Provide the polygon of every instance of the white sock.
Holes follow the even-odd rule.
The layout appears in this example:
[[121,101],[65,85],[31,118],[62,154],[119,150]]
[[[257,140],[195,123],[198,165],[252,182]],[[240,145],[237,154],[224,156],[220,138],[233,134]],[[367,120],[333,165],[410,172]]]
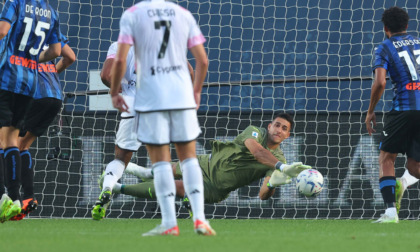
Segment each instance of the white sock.
[[203,178],[201,169],[197,158],[190,158],[181,162],[181,166],[183,171],[183,182],[185,190],[190,202],[193,214],[194,221],[197,219],[204,221],[205,220],[204,207],[204,195]]
[[408,170],[405,170],[405,171],[402,177],[401,176],[402,187],[403,185],[403,190],[406,190],[407,187],[412,185],[418,182],[420,180],[415,177],[409,174]]
[[391,208],[387,208],[385,212],[386,215],[390,217],[393,217],[397,215],[396,207],[389,207]]
[[136,176],[140,178],[153,178],[152,169],[146,168],[138,165],[131,162],[129,162],[126,168],[125,172],[132,175]]
[[121,186],[123,185],[117,182],[114,186],[113,188],[113,192],[117,194],[121,193]]
[[171,228],[177,225],[175,206],[175,198],[176,190],[174,178],[170,162],[163,162],[156,162],[152,167],[154,175],[154,185],[156,193],[157,198],[161,209],[162,221],[162,225],[167,228]]
[[107,188],[111,190],[111,192],[115,184],[121,178],[124,171],[125,164],[121,161],[115,159],[108,164],[105,171],[105,175],[102,189],[104,190]]

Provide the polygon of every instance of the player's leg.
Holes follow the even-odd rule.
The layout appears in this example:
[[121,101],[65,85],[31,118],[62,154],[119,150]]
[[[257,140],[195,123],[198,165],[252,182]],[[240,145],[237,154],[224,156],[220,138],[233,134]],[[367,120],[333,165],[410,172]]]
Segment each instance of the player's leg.
[[385,203],[386,209],[385,214],[379,219],[375,222],[382,223],[393,223],[391,222],[398,223],[398,216],[397,211],[395,205],[395,190],[396,182],[394,165],[396,157],[397,157],[397,153],[392,153],[386,152],[381,150],[379,158],[380,172],[380,177],[379,181],[381,193]]
[[172,170],[170,150],[169,146],[170,140],[170,121],[168,112],[152,112],[150,113],[137,113],[136,118],[138,131],[137,132],[138,139],[146,145],[152,165],[156,195],[161,209],[162,219],[162,224],[150,231],[143,234],[144,236],[165,235],[179,235],[179,230],[177,224],[175,208],[175,195],[176,191],[174,178]]
[[143,180],[153,179],[152,169],[143,167],[134,163],[130,162],[129,162],[126,167],[125,171],[124,172],[140,178]]
[[129,162],[132,156],[133,152],[137,151],[141,144],[137,139],[137,136],[134,130],[134,118],[123,118],[119,124],[119,128],[116,134],[115,149],[115,159],[109,163],[106,167],[104,174],[101,193],[92,210],[92,218],[96,220],[100,220],[104,218],[106,213],[106,210],[110,202],[113,188],[117,181],[121,178],[125,168]]
[[[398,214],[401,207],[401,204],[402,198],[406,189],[410,186],[418,182],[420,180],[415,177],[411,175],[410,174],[408,170],[407,168],[401,178],[397,178],[395,194],[396,196],[396,204],[397,212]],[[407,161],[407,166],[409,166],[410,161]]]
[[196,154],[196,142],[195,140],[201,132],[198,122],[196,112],[195,110],[171,111],[171,124],[177,126],[171,129],[171,141],[175,143],[177,154],[181,164],[181,169],[183,176],[183,184],[190,203],[193,214],[193,219],[196,233],[204,235],[215,235],[216,233],[209,225],[205,218],[204,209],[204,191],[202,170],[201,169]]
[[[120,193],[125,195],[129,195],[135,197],[145,199],[157,199],[156,195],[156,191],[154,185],[154,181],[148,181],[140,183],[136,184],[130,185],[116,183],[113,189],[114,194],[115,193]],[[184,193],[183,181],[179,180],[175,180],[176,190],[176,196],[181,198],[183,197],[185,192]]]

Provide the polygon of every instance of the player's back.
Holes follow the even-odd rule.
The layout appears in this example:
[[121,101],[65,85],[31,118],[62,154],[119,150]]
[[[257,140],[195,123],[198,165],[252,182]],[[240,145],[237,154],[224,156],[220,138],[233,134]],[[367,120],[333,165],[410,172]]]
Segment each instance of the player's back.
[[37,81],[37,65],[40,51],[45,43],[57,43],[59,40],[59,25],[58,16],[56,12],[49,4],[47,0],[10,0],[5,3],[0,20],[10,23],[11,27],[0,48],[0,74],[2,77],[0,88],[12,92],[31,96],[34,94]]
[[383,67],[387,69],[394,85],[394,92],[393,109],[398,111],[413,110],[420,110],[420,39],[408,34],[398,34],[386,40],[376,48],[375,55],[375,60],[374,67]]
[[[190,12],[171,2],[157,0],[153,1],[144,1],[132,7],[125,12],[121,21],[121,28],[122,34],[124,37],[125,29],[132,29],[127,33],[131,34],[134,42],[138,68],[140,72],[138,79],[138,89],[135,107],[137,111],[151,111],[195,108],[196,104],[193,95],[192,83],[189,74],[186,55],[188,47],[194,44],[194,38],[199,38],[202,44],[203,36]],[[129,40],[132,38],[125,38],[120,36],[119,42],[123,42],[127,39]]]

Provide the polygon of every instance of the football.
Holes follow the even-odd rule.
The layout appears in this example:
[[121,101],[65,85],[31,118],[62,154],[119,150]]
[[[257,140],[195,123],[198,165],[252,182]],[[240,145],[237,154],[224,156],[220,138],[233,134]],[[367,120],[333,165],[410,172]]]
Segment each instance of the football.
[[297,189],[299,192],[307,197],[314,197],[316,196],[322,191],[324,183],[323,175],[318,171],[314,169],[308,169],[303,171],[297,176],[296,181],[296,185]]

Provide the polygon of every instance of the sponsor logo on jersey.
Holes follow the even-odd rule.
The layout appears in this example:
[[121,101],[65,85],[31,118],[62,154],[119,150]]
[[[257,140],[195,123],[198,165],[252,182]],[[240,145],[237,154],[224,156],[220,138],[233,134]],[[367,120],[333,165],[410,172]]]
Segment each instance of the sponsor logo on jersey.
[[160,66],[156,67],[151,66],[151,75],[162,74],[167,74],[171,72],[178,71],[182,69],[182,66],[180,65],[177,66],[161,67]]
[[23,57],[12,55],[9,59],[10,64],[16,65],[18,66],[22,66],[31,69],[36,69],[37,67],[37,62],[34,60],[28,59]]
[[406,87],[407,90],[420,90],[420,82],[409,82],[411,83],[407,83],[405,87]]
[[253,131],[252,134],[253,137],[258,138],[258,132]]
[[55,73],[57,72],[56,67],[54,64],[44,64],[40,63],[42,64],[38,64],[38,72],[42,72]]

